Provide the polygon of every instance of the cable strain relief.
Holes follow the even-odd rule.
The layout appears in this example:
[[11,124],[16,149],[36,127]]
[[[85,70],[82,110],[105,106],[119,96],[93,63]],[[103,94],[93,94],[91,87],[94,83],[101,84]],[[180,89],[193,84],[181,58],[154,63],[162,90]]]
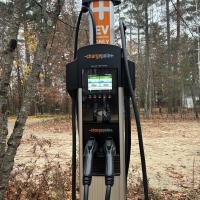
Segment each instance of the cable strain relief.
[[92,177],[86,176],[83,178],[83,185],[91,185],[91,183]]
[[108,187],[108,185],[113,186],[114,184],[114,176],[106,176],[105,181],[105,183]]

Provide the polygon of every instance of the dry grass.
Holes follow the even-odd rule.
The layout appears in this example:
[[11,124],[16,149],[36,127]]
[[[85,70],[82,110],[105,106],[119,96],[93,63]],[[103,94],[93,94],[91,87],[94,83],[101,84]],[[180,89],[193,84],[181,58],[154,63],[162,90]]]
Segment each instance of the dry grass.
[[[34,141],[34,145],[32,147],[32,152],[34,155],[34,160],[27,163],[16,166],[11,175],[7,195],[7,200],[62,200],[64,199],[71,200],[71,170],[70,163],[66,164],[68,170],[63,170],[63,169],[58,162],[54,162],[53,159],[50,159],[47,152],[47,148],[51,148],[51,142],[47,140],[42,140],[32,136],[32,140]],[[200,194],[200,186],[199,189],[194,190],[192,189],[188,189],[182,192],[171,191],[167,190],[159,190],[151,188],[150,191],[150,199],[153,200],[199,200]],[[143,200],[143,192],[142,183],[140,177],[136,178],[135,175],[138,174],[137,169],[132,168],[129,174],[128,185],[128,189],[127,200]],[[45,162],[41,170],[38,165],[38,161],[42,156]]]
[[[192,189],[192,188],[185,190],[181,192],[175,191],[171,191],[167,189],[161,190],[160,190],[153,188],[150,187],[149,192],[149,194],[150,200],[199,200],[200,198],[200,187],[199,185],[199,189]],[[142,200],[144,199],[143,190],[143,184],[141,178],[138,177],[136,182],[132,180],[136,180],[134,179],[133,179],[132,175],[135,174],[135,170],[132,168],[130,171],[130,173],[128,183],[128,189],[127,200]]]
[[[57,200],[70,199],[69,190],[70,192],[71,172],[71,168],[68,162],[66,165],[68,170],[63,170],[58,162],[55,162],[51,159],[50,161],[47,151],[47,147],[51,147],[51,142],[47,140],[40,140],[32,135],[32,140],[34,141],[34,145],[32,146],[32,150],[34,159],[29,162],[25,164],[21,164],[16,166],[12,173],[10,177],[9,186],[7,194],[7,200]],[[42,156],[45,162],[41,170],[40,166],[39,168],[38,162]]]

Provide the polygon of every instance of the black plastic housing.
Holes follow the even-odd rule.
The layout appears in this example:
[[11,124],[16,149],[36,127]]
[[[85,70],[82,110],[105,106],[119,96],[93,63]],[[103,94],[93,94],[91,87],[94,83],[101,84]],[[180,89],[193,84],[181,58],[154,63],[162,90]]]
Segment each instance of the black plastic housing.
[[[77,56],[76,60],[66,65],[66,82],[67,90],[71,96],[77,93],[78,88],[82,88],[82,114],[83,118],[82,131],[83,138],[82,143],[84,148],[90,139],[94,137],[99,147],[94,157],[93,171],[92,176],[104,176],[105,174],[106,157],[103,151],[104,144],[107,138],[112,138],[116,148],[116,153],[113,157],[114,176],[120,176],[120,146],[119,113],[119,99],[118,97],[119,87],[124,88],[125,118],[126,129],[125,127],[126,138],[131,133],[130,124],[130,94],[128,86],[128,82],[125,70],[125,65],[123,57],[123,52],[121,48],[113,45],[99,44],[91,45],[80,48],[77,52]],[[112,89],[101,88],[96,90],[89,88],[89,81],[88,77],[92,75],[103,76],[110,75],[112,78]],[[129,68],[133,89],[135,89],[135,64],[129,60]],[[101,116],[109,116],[106,118]]]
[[[112,45],[100,44],[96,44],[94,45],[90,45],[79,49],[77,53],[77,59],[66,66],[66,86],[69,93],[72,97],[72,94],[76,92],[78,88],[83,88],[83,82],[82,71],[87,68],[92,68],[96,67],[100,69],[106,69],[108,68],[117,70],[118,77],[116,79],[116,83],[118,87],[124,87],[126,96],[129,96],[128,82],[126,76],[124,63],[122,55],[122,50],[120,47]],[[130,72],[133,89],[135,89],[135,66],[134,62],[130,61],[129,62],[129,70]]]

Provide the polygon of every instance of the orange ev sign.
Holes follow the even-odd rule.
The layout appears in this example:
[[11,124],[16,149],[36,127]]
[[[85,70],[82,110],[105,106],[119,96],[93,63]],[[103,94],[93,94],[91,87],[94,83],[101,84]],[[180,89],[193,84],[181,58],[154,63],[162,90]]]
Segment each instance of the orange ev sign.
[[92,9],[96,23],[97,29],[97,43],[102,44],[110,44],[111,42],[111,38],[110,21],[110,1],[94,1],[92,4]]

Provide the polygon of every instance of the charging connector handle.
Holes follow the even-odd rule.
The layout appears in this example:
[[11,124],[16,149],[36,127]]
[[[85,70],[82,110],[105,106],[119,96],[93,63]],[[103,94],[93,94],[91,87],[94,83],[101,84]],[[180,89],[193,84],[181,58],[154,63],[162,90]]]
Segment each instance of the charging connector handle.
[[92,175],[93,161],[94,153],[96,152],[97,148],[97,144],[94,138],[91,138],[87,143],[85,147],[84,156],[85,157],[84,162],[84,171],[83,184],[86,185],[90,185],[91,183]]
[[105,143],[104,145],[104,149],[106,157],[106,164],[105,179],[105,183],[107,187],[106,191],[105,200],[109,200],[110,199],[111,191],[111,187],[113,186],[114,182],[114,155],[116,155],[116,149],[115,144],[112,138],[108,138]]
[[116,149],[113,139],[107,139],[104,145],[104,149],[106,157],[106,163],[105,180],[105,184],[108,185],[113,186],[114,182],[114,156],[116,153]]
[[97,148],[97,144],[94,138],[91,138],[87,143],[85,147],[84,156],[84,168],[83,177],[84,193],[84,200],[88,200],[89,186],[91,185],[92,175],[93,163],[94,153],[96,152]]

